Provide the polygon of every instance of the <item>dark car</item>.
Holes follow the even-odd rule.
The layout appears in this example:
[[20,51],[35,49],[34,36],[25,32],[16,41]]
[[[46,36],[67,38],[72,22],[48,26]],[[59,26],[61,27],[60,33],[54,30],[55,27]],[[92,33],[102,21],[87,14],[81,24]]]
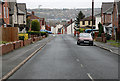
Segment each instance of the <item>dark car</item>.
[[78,38],[77,43],[78,45],[85,44],[90,44],[88,45],[93,46],[93,39],[91,34],[89,33],[80,33],[79,37]]

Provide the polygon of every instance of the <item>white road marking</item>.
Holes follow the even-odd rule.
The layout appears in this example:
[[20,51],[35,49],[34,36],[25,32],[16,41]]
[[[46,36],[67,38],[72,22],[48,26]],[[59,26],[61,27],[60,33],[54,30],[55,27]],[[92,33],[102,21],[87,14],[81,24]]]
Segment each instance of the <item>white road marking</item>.
[[90,74],[91,73],[87,73],[88,77],[93,81],[94,81],[94,80]]
[[81,66],[82,67],[83,67],[82,63]]
[[77,60],[78,63],[79,61],[79,59],[75,59]]

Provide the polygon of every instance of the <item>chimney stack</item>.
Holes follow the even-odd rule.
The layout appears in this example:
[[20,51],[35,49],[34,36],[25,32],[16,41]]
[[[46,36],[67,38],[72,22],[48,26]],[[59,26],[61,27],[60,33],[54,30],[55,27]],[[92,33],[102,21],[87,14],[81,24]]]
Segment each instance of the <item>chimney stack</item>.
[[32,11],[32,15],[34,15],[34,11]]

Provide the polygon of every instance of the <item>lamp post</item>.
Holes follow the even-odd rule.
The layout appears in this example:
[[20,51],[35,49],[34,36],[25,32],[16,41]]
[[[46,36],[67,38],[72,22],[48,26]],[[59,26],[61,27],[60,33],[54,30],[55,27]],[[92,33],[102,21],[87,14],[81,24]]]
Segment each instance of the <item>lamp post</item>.
[[94,0],[92,0],[92,37],[93,35],[93,31],[94,19]]

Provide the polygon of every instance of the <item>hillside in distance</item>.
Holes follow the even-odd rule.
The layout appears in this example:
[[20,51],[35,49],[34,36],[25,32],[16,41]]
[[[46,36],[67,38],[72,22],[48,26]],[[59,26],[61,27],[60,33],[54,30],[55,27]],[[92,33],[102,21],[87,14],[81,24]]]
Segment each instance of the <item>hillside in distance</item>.
[[[86,17],[92,15],[92,9],[88,8],[86,9],[28,9],[28,12],[34,11],[36,16],[43,18],[45,18],[47,21],[52,20],[59,20],[57,21],[66,20],[75,19],[77,15],[79,12],[80,11],[82,11],[85,15]],[[94,14],[99,14],[101,10],[100,8],[95,8],[94,12],[96,13]]]

